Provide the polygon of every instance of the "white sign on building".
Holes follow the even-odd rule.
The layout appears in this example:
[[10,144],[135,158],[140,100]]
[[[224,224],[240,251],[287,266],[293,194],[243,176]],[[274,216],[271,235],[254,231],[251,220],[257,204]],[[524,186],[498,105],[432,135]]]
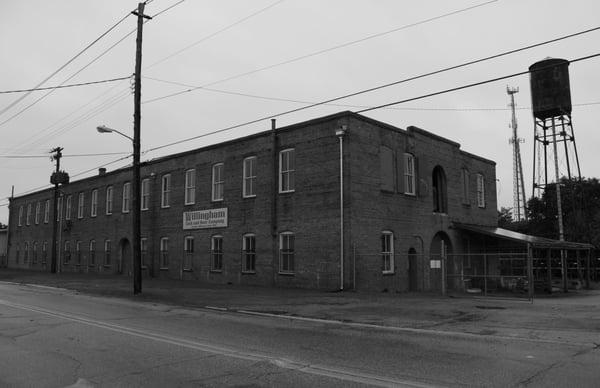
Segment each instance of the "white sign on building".
[[203,229],[214,228],[227,227],[228,221],[227,208],[220,208],[216,209],[202,210],[197,211],[183,212],[183,230],[192,229]]

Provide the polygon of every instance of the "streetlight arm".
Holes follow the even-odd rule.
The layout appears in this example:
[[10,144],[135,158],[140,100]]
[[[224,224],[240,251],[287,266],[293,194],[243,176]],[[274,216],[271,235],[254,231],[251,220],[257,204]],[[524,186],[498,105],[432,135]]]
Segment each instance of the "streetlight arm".
[[123,133],[118,130],[111,128],[108,127],[104,125],[101,125],[96,128],[99,133],[116,133],[128,139],[132,142],[134,142],[134,139],[131,137]]

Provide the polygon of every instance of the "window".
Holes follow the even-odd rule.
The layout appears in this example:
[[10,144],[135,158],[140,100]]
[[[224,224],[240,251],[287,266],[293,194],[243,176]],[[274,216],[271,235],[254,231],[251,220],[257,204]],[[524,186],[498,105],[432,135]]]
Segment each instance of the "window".
[[244,158],[243,165],[243,197],[247,198],[256,196],[255,190],[256,172],[256,167],[257,159],[255,156]]
[[47,243],[45,240],[42,245],[42,255],[41,260],[42,264],[46,264],[47,256]]
[[223,237],[219,235],[211,236],[211,270],[216,271],[222,271],[223,263]]
[[20,248],[19,244],[16,244],[15,256],[15,260],[16,264],[18,264],[20,259]]
[[70,263],[71,259],[71,247],[70,240],[69,242],[68,240],[64,242],[64,254],[63,261],[65,265],[68,265]]
[[113,187],[109,185],[106,189],[106,214],[108,215],[112,214],[113,208]]
[[394,237],[392,232],[388,231],[383,231],[381,237],[381,254],[383,267],[383,273],[394,273]]
[[256,254],[256,243],[254,234],[247,234],[243,236],[242,249],[242,272],[255,272]]
[[184,254],[183,269],[186,270],[191,270],[192,268],[193,259],[194,247],[194,238],[191,236],[187,236],[184,240]]
[[30,224],[32,212],[32,205],[31,203],[27,205],[26,226],[27,225],[29,226]]
[[22,226],[23,211],[23,207],[22,204],[19,208],[18,222],[18,226]]
[[279,192],[282,193],[289,192],[293,192],[295,188],[294,176],[295,172],[295,154],[294,149],[288,149],[280,152],[279,157]]
[[444,171],[439,165],[434,168],[432,176],[433,211],[437,213],[447,213],[447,202],[446,183],[446,179]]
[[80,265],[82,260],[81,243],[81,241],[77,241],[76,244],[76,265]]
[[66,206],[65,213],[65,219],[70,221],[71,217],[72,199],[72,195],[68,195],[66,199],[66,203],[65,208]]
[[195,204],[195,169],[190,169],[185,172],[185,205]]
[[143,179],[141,183],[141,210],[147,210],[149,209],[150,187],[150,180],[148,179]]
[[29,259],[29,244],[30,243],[26,242],[24,244],[24,263],[28,263]]
[[98,191],[97,189],[93,189],[91,193],[91,217],[96,217],[97,213],[98,201]]
[[470,204],[469,185],[470,185],[469,178],[469,172],[466,168],[462,168],[461,171],[462,196],[462,202],[467,205]]
[[38,259],[38,243],[36,242],[34,242],[32,248],[32,263],[35,264],[37,263]]
[[130,195],[131,193],[130,188],[130,184],[131,183],[127,182],[123,185],[122,207],[122,212],[127,214],[130,210]]
[[393,192],[395,191],[395,176],[396,172],[394,161],[394,152],[391,148],[384,146],[380,146],[380,188],[382,191]]
[[84,212],[84,193],[82,192],[80,192],[78,196],[78,217],[79,219],[83,218]]
[[294,257],[295,253],[294,249],[295,243],[295,237],[293,233],[289,232],[285,232],[280,234],[279,245],[279,272],[285,274],[293,274],[295,269],[294,262]]
[[171,180],[171,176],[172,175],[168,174],[162,177],[161,199],[161,206],[162,208],[166,208],[170,206],[170,202]]
[[48,200],[45,201],[44,216],[44,223],[48,223],[49,221],[50,202],[49,200]]
[[221,163],[213,165],[212,170],[212,201],[222,201],[223,199],[224,178],[223,174],[224,164]]
[[141,238],[140,241],[141,264],[142,269],[147,267],[147,238]]
[[40,220],[41,204],[42,203],[38,202],[36,203],[35,216],[35,224],[38,225]]
[[61,220],[63,203],[63,198],[61,195],[58,199],[57,205],[56,220],[56,221],[60,221]]
[[111,241],[109,240],[105,240],[104,247],[104,266],[110,266],[111,264]]
[[485,201],[485,180],[483,175],[481,174],[477,174],[477,199],[478,207],[483,208],[486,206]]
[[415,178],[415,159],[413,155],[405,152],[404,157],[404,193],[410,195],[416,195]]
[[96,254],[95,256],[96,250],[96,244],[95,240],[91,240],[89,246],[89,258],[88,265],[90,266],[94,266],[95,264],[95,260]]
[[163,237],[160,241],[160,268],[163,269],[167,269],[169,265],[169,255],[168,251],[169,245],[169,240],[167,237]]

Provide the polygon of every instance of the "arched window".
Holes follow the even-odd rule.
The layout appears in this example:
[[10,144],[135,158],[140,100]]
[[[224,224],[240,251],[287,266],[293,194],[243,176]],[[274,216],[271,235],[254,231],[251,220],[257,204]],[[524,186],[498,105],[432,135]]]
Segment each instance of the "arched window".
[[447,196],[446,177],[444,171],[442,167],[438,165],[434,168],[432,176],[432,183],[433,205],[433,211],[437,213],[447,213]]

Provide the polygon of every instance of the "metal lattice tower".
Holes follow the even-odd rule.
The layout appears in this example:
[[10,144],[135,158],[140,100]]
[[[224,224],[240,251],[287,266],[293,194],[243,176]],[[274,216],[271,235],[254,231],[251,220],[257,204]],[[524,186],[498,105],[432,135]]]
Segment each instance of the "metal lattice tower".
[[517,128],[518,127],[516,118],[515,109],[516,105],[514,99],[514,94],[519,92],[519,88],[512,88],[507,86],[507,93],[510,97],[511,101],[509,105],[512,113],[511,122],[508,127],[512,129],[512,136],[509,140],[509,144],[511,144],[513,149],[513,219],[516,221],[526,220],[526,203],[524,185],[523,172],[520,149],[520,143],[524,143],[524,139],[518,137]]

